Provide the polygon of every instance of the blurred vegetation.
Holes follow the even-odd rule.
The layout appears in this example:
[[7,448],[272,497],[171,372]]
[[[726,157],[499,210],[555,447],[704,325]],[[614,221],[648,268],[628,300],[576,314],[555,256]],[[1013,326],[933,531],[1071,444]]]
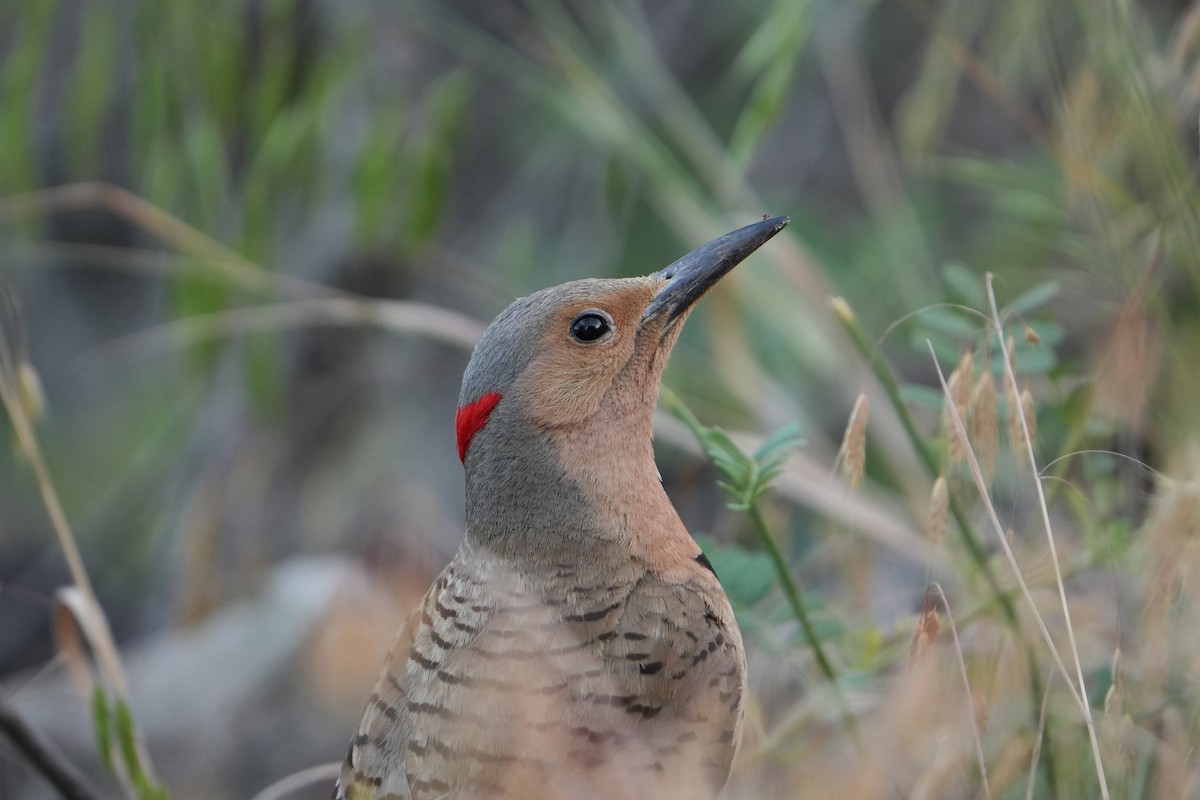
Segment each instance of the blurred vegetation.
[[[659,457],[668,490],[725,582],[749,645],[754,703],[731,789],[732,797],[1096,797],[1191,797],[1200,781],[1191,750],[1200,736],[1199,622],[1192,578],[1200,563],[1200,204],[1196,186],[1200,92],[1200,9],[1168,0],[1032,2],[769,0],[426,2],[16,0],[0,19],[0,277],[6,297],[0,371],[36,428],[48,471],[129,668],[132,716],[114,695],[109,723],[66,689],[48,614],[58,587],[74,582],[41,505],[45,490],[14,427],[0,426],[13,456],[0,464],[0,695],[101,776],[93,730],[133,743],[135,723],[156,768],[141,788],[188,797],[248,796],[280,777],[341,756],[397,619],[462,537],[461,482],[450,421],[471,338],[515,296],[576,277],[645,274],[711,237],[766,213],[791,215],[791,227],[721,285],[690,321],[665,378],[720,471],[673,416],[659,420]],[[253,619],[274,597],[288,600],[240,648],[204,651],[205,637]],[[45,797],[16,754],[0,745],[0,796]],[[788,457],[765,434],[797,423],[807,444]],[[749,492],[749,515],[724,508],[720,478]],[[1045,513],[1023,443],[1022,408],[1033,433]],[[149,664],[165,663],[196,682],[190,695]],[[871,421],[842,436],[860,394]],[[934,612],[954,614],[956,636],[939,635]],[[984,276],[991,272],[1000,311],[993,320]],[[931,582],[944,587],[946,602],[925,600]],[[949,379],[947,404],[930,352]]]

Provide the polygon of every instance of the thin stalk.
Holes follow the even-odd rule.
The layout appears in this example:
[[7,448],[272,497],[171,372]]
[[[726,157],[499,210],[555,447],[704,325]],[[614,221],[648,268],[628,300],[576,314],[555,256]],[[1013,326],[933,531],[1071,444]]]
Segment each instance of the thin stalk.
[[[853,342],[870,365],[886,394],[912,444],[926,465],[931,475],[935,476],[940,473],[935,453],[918,430],[901,396],[898,383],[884,360],[878,356],[874,346],[854,314],[837,312],[836,315]],[[959,503],[952,495],[949,500],[950,507],[967,550],[999,599],[1011,609],[1011,603],[1007,603],[1007,595],[1000,586],[988,563],[986,551],[976,535]],[[1011,615],[1015,620],[1015,613]]]
[[793,614],[800,624],[822,673],[831,683],[836,685],[837,675],[822,646],[802,601],[799,588],[787,565],[779,548],[768,528],[757,503],[752,501],[746,508],[756,533],[771,559],[778,578]]
[[[1102,798],[1108,800],[1109,792],[1094,720],[1087,699],[1086,687],[1064,582],[1059,561],[1046,499],[1028,422],[1022,410],[1018,407],[1018,416],[1024,436],[1025,452],[1032,472],[1048,550],[1053,568],[1062,612],[1075,669],[1080,707],[1088,733]],[[1011,359],[1004,336],[1003,326],[997,305],[993,285],[993,275],[989,272],[986,277],[986,285],[993,323],[1003,358],[1005,374],[1014,397],[1019,396],[1018,386]]]
[[[756,534],[768,554],[779,582],[794,616],[799,623],[823,675],[832,686],[845,722],[845,728],[858,745],[856,725],[837,680],[837,673],[822,646],[802,601],[800,589],[764,519],[756,499],[761,490],[749,489],[744,492],[725,486],[735,498],[734,507],[747,512]],[[710,432],[675,394],[667,389],[662,389],[661,399],[664,405],[687,425],[716,465],[721,469],[721,462],[716,456],[706,432]],[[753,484],[765,479],[757,471],[760,465],[756,459],[739,454],[747,460],[756,474],[748,480]],[[735,484],[740,480],[727,471]]]
[[927,591],[935,591],[946,614],[950,627],[955,647],[955,651],[968,704],[968,712],[971,716],[976,756],[985,800],[990,800],[991,796],[986,763],[982,743],[979,723],[974,712],[974,697],[971,688],[962,647],[953,613],[944,591],[940,585],[934,582]]
[[102,800],[102,795],[90,784],[77,766],[73,763],[44,736],[30,726],[15,710],[0,701],[0,729],[27,760],[32,768],[51,783],[64,800]]
[[[10,420],[18,451],[31,469],[44,506],[76,591],[93,618],[91,646],[94,657],[117,700],[127,704],[130,695],[128,683],[108,620],[97,598],[29,415],[23,407],[15,374],[26,355],[18,349],[12,349],[0,330],[0,403]],[[129,764],[131,771],[140,768],[150,786],[155,782],[153,769],[139,731],[134,728],[131,718],[129,730],[130,750],[138,756],[139,762]],[[0,283],[0,297],[10,309],[17,307],[5,286]],[[13,326],[20,331],[18,319]]]
[[[925,464],[931,476],[936,476],[940,472],[935,453],[918,430],[901,396],[899,384],[886,362],[879,354],[849,306],[842,303],[834,303],[834,314],[871,368],[887,396],[914,448]],[[1014,602],[1010,594],[1002,588],[989,562],[987,552],[970,524],[960,503],[951,495],[949,499],[949,508],[956,522],[963,542],[972,560],[984,577],[1008,625],[1027,656],[1030,679],[1031,709],[1039,709],[1043,692],[1041,672],[1032,647],[1020,625]],[[1044,760],[1048,782],[1052,788],[1057,784],[1052,754],[1048,751]]]
[[756,533],[770,559],[793,614],[799,623],[822,673],[832,688],[842,715],[845,728],[857,747],[859,743],[856,721],[850,710],[848,703],[837,680],[837,674],[822,645],[802,600],[800,589],[766,523],[757,502],[752,501],[745,507]]

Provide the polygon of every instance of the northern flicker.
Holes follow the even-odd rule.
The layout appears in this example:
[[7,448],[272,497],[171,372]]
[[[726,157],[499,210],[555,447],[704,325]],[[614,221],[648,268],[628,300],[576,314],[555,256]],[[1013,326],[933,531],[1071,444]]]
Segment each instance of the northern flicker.
[[466,471],[466,538],[397,637],[352,743],[334,796],[345,800],[498,798],[590,800],[613,798],[712,798],[724,787],[741,734],[745,695],[745,656],[731,608],[717,577],[665,494],[652,456],[652,419],[664,366],[690,309],[719,279],[789,222],[777,216],[720,236],[655,274],[638,278],[581,280],[543,290],[513,302],[484,332],[465,372],[456,416],[458,452]]

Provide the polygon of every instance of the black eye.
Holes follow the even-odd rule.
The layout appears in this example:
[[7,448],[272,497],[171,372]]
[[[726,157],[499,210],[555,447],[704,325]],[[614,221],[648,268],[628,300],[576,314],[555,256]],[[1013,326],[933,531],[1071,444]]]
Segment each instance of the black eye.
[[577,341],[584,343],[594,342],[598,340],[611,330],[611,321],[604,315],[595,311],[586,311],[577,316],[571,324],[570,333],[571,337]]

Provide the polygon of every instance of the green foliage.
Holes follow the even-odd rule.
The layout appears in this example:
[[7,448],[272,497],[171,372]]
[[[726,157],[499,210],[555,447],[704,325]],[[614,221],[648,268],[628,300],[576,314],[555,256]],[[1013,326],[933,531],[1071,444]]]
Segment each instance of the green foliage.
[[776,584],[770,559],[765,553],[745,548],[734,544],[720,545],[705,537],[697,538],[720,580],[735,610],[753,607],[763,600]]
[[98,752],[106,768],[111,772],[114,768],[112,757],[112,723],[110,718],[108,697],[100,685],[97,684],[93,686],[91,698],[91,718],[96,739]]
[[121,753],[134,785],[137,791],[139,800],[168,800],[169,794],[165,788],[148,775],[141,761],[140,750],[135,742],[136,730],[132,715],[127,704],[123,701],[118,701],[116,709],[116,730]]
[[769,491],[771,483],[781,471],[790,451],[802,445],[804,440],[797,424],[785,426],[768,437],[753,454],[744,453],[721,428],[703,426],[673,393],[663,392],[664,406],[687,424],[716,467],[728,478],[718,484],[733,498],[729,506],[736,510],[747,511],[764,494]]
[[106,123],[110,110],[111,94],[116,81],[114,70],[115,57],[116,27],[113,10],[105,4],[91,4],[85,8],[80,30],[81,40],[77,57],[78,64],[68,105],[71,110],[68,122],[68,147],[72,169],[80,174],[100,174],[102,170],[102,157],[109,127]]
[[35,161],[33,144],[35,95],[33,91],[40,70],[44,68],[46,46],[54,16],[55,4],[50,2],[37,2],[14,20],[11,45],[6,60],[0,63],[0,140],[0,195],[32,190],[37,184],[34,169]]
[[409,237],[413,247],[418,248],[428,243],[443,207],[451,168],[453,164],[453,148],[458,134],[464,124],[471,95],[471,80],[466,73],[451,73],[434,86],[429,97],[428,110],[429,120],[423,136],[418,142],[414,156],[415,174],[412,195],[414,202],[408,225]]
[[687,407],[671,392],[663,391],[663,404],[686,424],[704,448],[716,467],[730,480],[719,483],[732,498],[731,508],[746,512],[773,568],[777,579],[787,599],[790,615],[798,622],[823,676],[834,687],[847,729],[853,734],[855,724],[837,685],[838,676],[821,643],[823,638],[841,632],[838,627],[819,629],[808,614],[798,584],[766,523],[758,506],[758,499],[769,490],[771,483],[781,472],[789,452],[800,446],[803,441],[797,425],[788,425],[768,437],[753,455],[746,454],[720,428],[703,426]]
[[764,17],[760,25],[743,47],[733,65],[733,73],[752,84],[749,98],[737,119],[728,147],[731,159],[744,167],[757,151],[759,143],[785,109],[796,72],[797,62],[807,42],[811,26],[811,3],[792,0],[777,0]]
[[112,773],[118,769],[114,762],[114,753],[120,757],[120,770],[127,775],[136,793],[138,800],[169,800],[170,795],[166,788],[149,775],[141,759],[141,750],[137,743],[137,728],[128,705],[119,699],[114,704],[103,688],[97,683],[92,690],[91,713],[98,751],[105,766]]

